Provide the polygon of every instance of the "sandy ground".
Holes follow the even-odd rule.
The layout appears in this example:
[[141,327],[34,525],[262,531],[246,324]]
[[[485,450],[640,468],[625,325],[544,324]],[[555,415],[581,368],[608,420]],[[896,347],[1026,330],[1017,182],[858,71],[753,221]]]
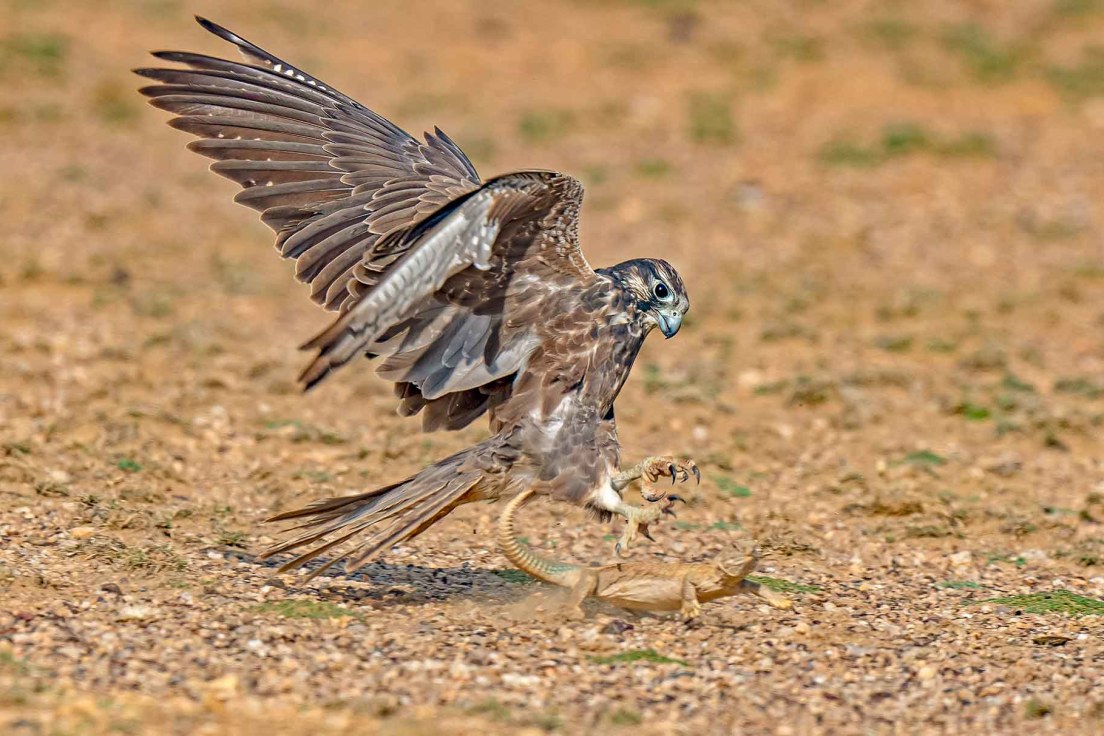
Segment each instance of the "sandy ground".
[[[832,2],[335,2],[316,12],[299,3],[5,2],[0,13],[0,499],[0,731],[17,734],[302,733],[1098,733],[1104,729],[1104,440],[1104,155],[1104,4],[1090,0],[898,3]],[[651,338],[617,407],[627,459],[663,452],[695,457],[706,475],[689,508],[631,553],[637,559],[705,559],[754,538],[769,553],[758,572],[795,596],[793,613],[734,598],[708,606],[698,627],[592,604],[583,622],[561,620],[556,592],[511,572],[490,541],[495,507],[467,507],[353,577],[335,573],[308,584],[253,557],[280,534],[261,519],[317,497],[356,491],[397,479],[483,435],[484,427],[430,436],[395,415],[389,386],[355,364],[306,397],[297,390],[298,345],[328,321],[270,249],[271,236],[234,194],[134,92],[149,47],[228,51],[190,22],[201,11],[329,81],[415,132],[438,123],[469,152],[484,175],[531,166],[571,171],[588,185],[582,236],[593,264],[662,255],[683,272],[694,307],[676,340]],[[532,543],[565,560],[608,561],[617,526],[601,527],[573,509],[533,504],[520,520]]]

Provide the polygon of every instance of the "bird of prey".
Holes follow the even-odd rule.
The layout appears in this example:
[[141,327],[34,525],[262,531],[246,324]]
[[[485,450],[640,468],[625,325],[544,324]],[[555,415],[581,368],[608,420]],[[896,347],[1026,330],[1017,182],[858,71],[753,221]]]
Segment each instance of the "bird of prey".
[[153,56],[180,66],[135,70],[156,83],[140,90],[154,106],[175,114],[169,125],[199,137],[188,148],[216,160],[211,169],[243,186],[234,200],[261,212],[262,221],[275,230],[279,255],[295,261],[297,279],[310,285],[313,300],[337,314],[330,326],[303,346],[316,354],[300,377],[308,389],[359,355],[377,360],[376,374],[394,383],[402,416],[421,414],[424,430],[460,429],[487,413],[492,436],[397,483],[357,495],[321,500],[273,518],[300,520],[299,534],[266,552],[299,551],[285,570],[345,545],[346,570],[354,570],[380,552],[417,535],[462,503],[513,496],[525,488],[586,508],[604,520],[616,513],[627,520],[623,546],[668,511],[673,497],[638,507],[624,502],[622,492],[633,480],[669,475],[672,483],[700,474],[691,461],[655,457],[622,471],[613,405],[648,334],[657,327],[667,339],[677,334],[689,304],[683,280],[664,260],[636,259],[593,270],[581,252],[576,233],[583,188],[574,177],[546,171],[521,171],[483,180],[458,146],[438,128],[418,140],[349,97],[219,25],[197,17],[202,27],[238,48],[244,63],[189,52],[157,52]]

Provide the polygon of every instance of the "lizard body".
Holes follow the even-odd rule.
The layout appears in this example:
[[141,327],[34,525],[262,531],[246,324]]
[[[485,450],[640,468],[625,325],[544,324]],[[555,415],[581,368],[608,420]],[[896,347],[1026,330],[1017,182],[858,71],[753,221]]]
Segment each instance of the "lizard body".
[[500,550],[518,569],[542,581],[572,590],[566,607],[575,615],[580,614],[583,599],[593,597],[627,609],[655,611],[679,611],[687,621],[699,616],[701,604],[731,595],[746,594],[760,597],[773,607],[787,609],[793,607],[790,599],[745,578],[756,566],[759,557],[754,552],[732,568],[720,563],[673,563],[649,561],[617,563],[598,567],[586,567],[543,558],[517,540],[515,525],[516,510],[534,493],[531,489],[522,492],[508,502],[498,522],[497,540]]

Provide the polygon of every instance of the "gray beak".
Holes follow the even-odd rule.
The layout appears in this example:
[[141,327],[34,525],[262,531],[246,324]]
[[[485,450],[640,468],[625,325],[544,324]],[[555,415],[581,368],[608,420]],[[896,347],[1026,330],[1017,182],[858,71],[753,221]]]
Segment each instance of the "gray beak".
[[657,310],[656,315],[659,327],[665,338],[671,338],[679,331],[682,320],[682,315],[677,313],[667,313]]

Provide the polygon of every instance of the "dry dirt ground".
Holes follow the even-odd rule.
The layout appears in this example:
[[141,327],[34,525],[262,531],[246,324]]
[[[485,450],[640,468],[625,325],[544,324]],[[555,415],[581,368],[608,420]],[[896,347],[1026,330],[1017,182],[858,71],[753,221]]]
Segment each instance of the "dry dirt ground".
[[[196,3],[162,0],[91,3],[6,0],[0,10],[0,538],[0,731],[13,734],[308,733],[1100,733],[1104,726],[1104,296],[1104,3],[1095,0],[876,2],[331,2]],[[189,18],[205,12],[418,132],[438,123],[469,152],[484,175],[527,166],[572,171],[588,185],[582,235],[592,263],[662,255],[682,270],[694,307],[676,340],[651,338],[617,406],[628,460],[666,452],[695,457],[706,475],[689,508],[631,553],[637,559],[703,559],[752,538],[769,553],[759,572],[797,599],[792,613],[735,598],[708,606],[699,626],[592,605],[581,623],[558,619],[555,593],[508,569],[490,541],[495,507],[467,507],[354,577],[336,573],[309,584],[253,557],[280,532],[261,521],[274,511],[395,480],[483,435],[483,428],[428,436],[395,415],[389,386],[354,364],[308,396],[297,391],[298,345],[327,322],[270,248],[271,236],[251,212],[230,202],[236,186],[217,177],[134,91],[149,47],[229,52]],[[614,533],[570,509],[535,503],[521,519],[532,543],[563,559],[609,561]]]

